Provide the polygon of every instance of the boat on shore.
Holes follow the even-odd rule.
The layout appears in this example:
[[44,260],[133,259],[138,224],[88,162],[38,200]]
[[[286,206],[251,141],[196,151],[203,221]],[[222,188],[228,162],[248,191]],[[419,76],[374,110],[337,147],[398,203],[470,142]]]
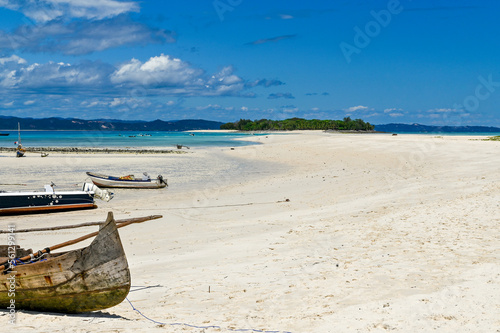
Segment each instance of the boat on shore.
[[36,213],[73,210],[82,209],[90,209],[97,208],[93,198],[98,198],[108,202],[114,195],[106,190],[99,189],[96,185],[89,183],[84,183],[81,190],[65,191],[59,191],[54,189],[55,185],[45,185],[45,191],[18,191],[14,192],[0,191],[0,215],[10,215]]
[[129,175],[120,177],[110,176],[102,174],[91,172],[86,172],[94,184],[100,187],[113,188],[126,188],[149,189],[163,188],[168,186],[167,181],[159,174],[156,179],[151,179],[146,172],[140,180],[133,175]]
[[[102,310],[116,305],[122,302],[129,293],[131,282],[128,264],[113,215],[109,213],[106,222],[101,225],[98,233],[89,246],[76,250],[57,253],[52,253],[50,247],[36,253],[8,245],[0,245],[0,256],[4,259],[0,261],[0,268],[3,272],[0,276],[0,307],[7,309],[23,310],[66,313],[78,313]],[[66,242],[51,249],[57,249],[74,243]],[[21,255],[26,257],[18,259]]]

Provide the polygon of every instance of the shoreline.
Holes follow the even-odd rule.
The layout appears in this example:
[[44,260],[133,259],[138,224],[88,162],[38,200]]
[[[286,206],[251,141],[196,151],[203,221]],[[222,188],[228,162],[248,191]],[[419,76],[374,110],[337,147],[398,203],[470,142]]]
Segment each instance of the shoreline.
[[[136,148],[97,148],[75,147],[24,147],[27,153],[57,152],[58,153],[81,154],[95,154],[99,153],[112,154],[182,154],[187,152],[180,149],[175,150],[171,149],[152,149],[142,148],[144,149]],[[18,148],[12,148],[0,147],[0,152],[15,152]]]

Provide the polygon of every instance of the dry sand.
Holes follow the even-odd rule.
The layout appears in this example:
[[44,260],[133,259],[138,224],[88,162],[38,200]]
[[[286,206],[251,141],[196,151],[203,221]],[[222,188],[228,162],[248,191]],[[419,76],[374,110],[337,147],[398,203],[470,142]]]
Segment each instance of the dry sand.
[[[133,288],[128,297],[136,309],[157,323],[144,318],[126,301],[110,309],[82,315],[64,315],[17,312],[17,325],[9,326],[6,312],[0,312],[2,327],[14,332],[227,332],[235,331],[258,332],[500,332],[500,253],[499,248],[500,142],[482,141],[470,137],[370,134],[361,135],[302,132],[297,134],[258,136],[250,138],[264,145],[228,148],[190,149],[189,154],[155,155],[51,154],[47,159],[34,155],[18,160],[4,153],[0,157],[0,179],[5,183],[25,183],[29,186],[2,186],[2,189],[36,189],[53,180],[60,188],[75,188],[85,180],[85,170],[120,175],[147,171],[154,176],[160,173],[169,180],[169,188],[158,190],[115,190],[115,198],[109,202],[99,202],[96,210],[0,218],[2,229],[9,223],[21,228],[61,225],[104,220],[108,211],[113,211],[117,219],[162,213],[165,218],[119,229],[131,270]],[[18,234],[17,244],[40,249],[96,230],[90,227],[48,233]]]

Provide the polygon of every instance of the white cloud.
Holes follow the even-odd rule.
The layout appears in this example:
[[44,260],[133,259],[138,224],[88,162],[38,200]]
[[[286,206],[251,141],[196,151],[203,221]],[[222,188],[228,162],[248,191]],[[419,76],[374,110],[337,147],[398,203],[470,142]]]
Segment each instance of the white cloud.
[[[231,66],[224,67],[221,71],[209,76],[202,69],[193,67],[188,63],[177,58],[162,54],[151,58],[144,62],[133,59],[116,67],[99,61],[84,61],[75,64],[59,62],[37,63],[28,64],[24,59],[14,56],[7,58],[0,58],[0,88],[3,88],[3,93],[32,93],[38,95],[56,95],[81,94],[91,98],[106,95],[119,98],[127,97],[150,99],[159,96],[183,96],[187,97],[200,96],[208,97],[215,96],[224,96],[255,97],[255,93],[244,90],[251,88],[246,81],[234,74]],[[116,100],[106,106],[115,107],[119,105],[120,100]],[[166,101],[161,104],[169,106],[177,104],[173,101]]]
[[390,113],[396,111],[404,111],[400,108],[387,108],[386,110],[385,108],[383,112],[386,113]]
[[159,87],[170,86],[184,86],[190,84],[196,84],[199,77],[203,72],[203,70],[191,68],[189,64],[177,58],[172,58],[168,55],[162,55],[154,57],[143,63],[135,58],[119,67],[117,71],[111,75],[111,82],[117,84],[128,84],[126,83],[140,84],[146,86],[155,86]]
[[26,64],[27,62],[26,60],[16,55],[11,55],[10,57],[6,57],[0,58],[0,65],[4,65],[5,63],[12,62],[19,64]]
[[111,102],[108,104],[112,107],[114,107],[125,104],[126,103],[126,99],[124,98],[114,98],[112,102]]
[[444,113],[455,112],[459,111],[457,109],[449,108],[434,108],[436,109],[431,109],[426,112],[428,112],[433,113],[431,112]]
[[151,90],[149,92],[155,90],[172,95],[199,96],[236,96],[246,88],[244,80],[234,74],[232,66],[225,67],[219,72],[207,78],[204,71],[201,69],[192,67],[189,63],[185,62],[180,59],[161,54],[160,56],[152,57],[144,63],[136,59],[134,59],[122,65],[111,75],[110,79],[112,83],[124,87],[138,85]]
[[4,67],[0,67],[0,86],[8,88],[34,88],[49,89],[67,87],[80,88],[84,87],[91,88],[96,88],[96,86],[102,86],[103,82],[106,81],[107,72],[109,72],[109,66],[99,63],[86,62],[78,65],[51,62],[43,64],[36,63],[28,65],[24,62],[18,62],[14,68],[11,63]]
[[367,106],[358,105],[360,106],[356,106],[350,107],[346,109],[344,110],[348,112],[365,111],[369,109]]
[[68,22],[56,20],[36,25],[23,25],[11,32],[0,30],[0,49],[17,52],[18,50],[36,53],[60,53],[74,55],[81,55],[125,45],[137,45],[175,43],[175,33],[168,30],[149,27],[145,24],[137,22],[126,16],[117,17],[95,21],[75,20]]
[[29,101],[26,101],[22,104],[27,105],[32,105],[36,102],[32,100],[27,100]]
[[403,113],[399,113],[395,112],[397,113],[389,113],[389,116],[392,117],[400,117],[405,115]]
[[5,0],[0,2],[0,6],[13,10],[21,12],[29,18],[37,22],[46,22],[61,18],[67,18],[102,19],[116,16],[130,12],[139,12],[139,7],[136,2],[128,1],[104,0],[40,0],[36,1],[28,0]]

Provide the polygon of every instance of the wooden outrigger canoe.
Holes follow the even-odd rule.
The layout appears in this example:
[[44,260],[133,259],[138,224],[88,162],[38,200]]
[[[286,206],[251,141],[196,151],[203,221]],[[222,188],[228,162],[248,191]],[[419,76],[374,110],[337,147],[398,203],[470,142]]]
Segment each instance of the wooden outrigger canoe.
[[[34,257],[43,257],[35,262],[15,266],[10,264],[13,260],[8,260],[0,269],[0,294],[0,307],[6,309],[14,299],[15,309],[67,313],[80,313],[105,309],[116,305],[122,302],[129,292],[131,280],[127,261],[113,216],[110,212],[106,221],[101,227],[96,237],[88,247],[66,252],[42,254],[51,250],[47,248],[35,254]],[[18,248],[17,254],[23,255]]]
[[150,189],[163,188],[168,186],[167,181],[160,175],[155,179],[152,180],[146,173],[144,178],[140,179],[136,178],[132,175],[125,176],[121,177],[110,176],[97,173],[90,172],[86,172],[94,184],[100,187],[115,188],[129,188]]

